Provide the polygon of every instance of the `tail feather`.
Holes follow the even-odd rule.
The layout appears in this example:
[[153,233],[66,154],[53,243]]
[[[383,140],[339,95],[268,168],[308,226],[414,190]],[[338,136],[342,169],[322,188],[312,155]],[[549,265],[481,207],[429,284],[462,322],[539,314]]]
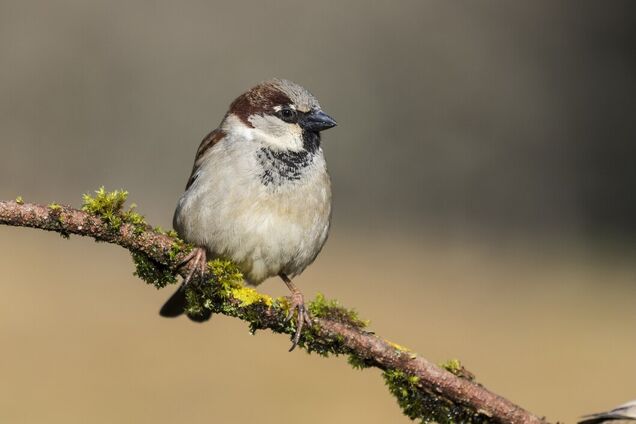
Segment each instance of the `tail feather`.
[[[186,298],[186,291],[181,286],[163,305],[159,312],[160,316],[171,318],[177,317],[183,314],[187,305]],[[189,319],[195,322],[204,322],[210,319],[212,312],[206,309],[204,312],[198,315],[187,315]]]
[[185,291],[181,286],[164,304],[160,310],[159,314],[164,317],[171,317],[169,318],[177,317],[184,313],[186,305],[186,298]]

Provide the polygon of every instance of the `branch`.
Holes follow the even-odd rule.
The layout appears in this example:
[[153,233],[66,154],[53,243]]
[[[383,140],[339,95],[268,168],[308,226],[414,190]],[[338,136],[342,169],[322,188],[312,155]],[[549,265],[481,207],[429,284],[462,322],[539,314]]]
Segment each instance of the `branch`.
[[[532,414],[475,382],[474,377],[455,360],[439,367],[407,349],[365,330],[366,322],[358,319],[356,314],[319,295],[309,306],[313,319],[312,325],[304,329],[299,346],[310,352],[316,352],[322,355],[348,355],[350,364],[358,368],[375,367],[381,369],[386,383],[407,416],[423,421],[461,422],[544,423],[543,419]],[[136,275],[160,288],[176,281],[176,274],[187,275],[189,265],[179,268],[178,264],[191,248],[173,233],[150,227],[132,208],[125,212],[122,207],[128,193],[120,191],[106,193],[102,187],[95,197],[85,195],[83,211],[55,204],[45,205],[24,203],[20,197],[14,201],[0,201],[0,224],[35,228],[57,232],[66,238],[72,234],[91,237],[95,240],[119,245],[131,251],[137,267]],[[229,262],[216,260],[209,263],[209,274],[203,282],[186,292],[189,304],[187,314],[195,315],[204,308],[248,321],[251,330],[268,329],[279,333],[294,334],[294,323],[285,321],[288,304],[285,298],[273,299],[241,284],[242,278],[235,266]]]

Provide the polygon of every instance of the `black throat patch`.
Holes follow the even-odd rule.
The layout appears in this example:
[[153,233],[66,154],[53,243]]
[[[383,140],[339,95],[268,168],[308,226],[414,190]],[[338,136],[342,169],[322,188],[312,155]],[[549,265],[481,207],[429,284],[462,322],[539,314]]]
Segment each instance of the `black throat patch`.
[[320,147],[320,143],[321,139],[320,133],[317,132],[303,131],[303,145],[304,149],[311,153],[313,153]]
[[306,168],[312,164],[314,159],[315,151],[302,150],[297,152],[293,151],[274,151],[268,148],[261,148],[257,153],[257,159],[262,168],[260,176],[261,182],[266,186],[272,185],[279,186],[285,183],[300,180]]

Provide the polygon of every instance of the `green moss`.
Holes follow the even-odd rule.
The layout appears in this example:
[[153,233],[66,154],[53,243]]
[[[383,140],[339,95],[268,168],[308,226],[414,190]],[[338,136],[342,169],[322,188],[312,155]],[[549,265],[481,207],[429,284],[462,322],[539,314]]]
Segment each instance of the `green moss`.
[[66,230],[64,226],[64,217],[60,214],[63,210],[62,206],[56,203],[52,203],[47,206],[50,212],[51,217],[55,220],[55,222],[52,229],[53,229],[59,233],[61,237],[66,239],[70,238],[70,234]]
[[147,283],[153,285],[157,288],[162,288],[169,284],[173,284],[177,281],[177,277],[173,270],[151,259],[143,253],[132,252],[132,257],[136,268],[134,275],[138,276]]
[[161,227],[162,226],[157,226],[152,229],[156,232],[167,236],[173,238],[178,238],[178,235],[176,231],[171,229],[172,230],[166,230]]
[[108,193],[103,186],[96,191],[94,196],[87,194],[83,194],[83,201],[82,210],[88,213],[101,217],[108,225],[111,230],[118,231],[123,223],[133,224],[135,234],[140,234],[149,228],[143,216],[136,212],[136,205],[133,204],[126,212],[123,208],[129,192],[122,190],[116,190]]
[[[228,300],[233,297],[233,293],[243,288],[242,283],[243,279],[242,275],[237,266],[230,261],[220,259],[216,259],[208,262],[208,271],[210,278],[205,281],[192,281],[186,288],[186,298],[187,302],[186,311],[188,315],[199,315],[206,309],[226,314],[232,316],[238,316],[240,315],[231,304]],[[246,291],[243,291],[238,294],[243,296],[243,300],[250,304],[250,300],[254,299],[254,295],[250,294]]]
[[[309,353],[316,353],[322,356],[349,354],[353,353],[344,345],[344,338],[340,335],[329,337],[322,332],[317,321],[305,326],[298,345],[303,348]],[[316,298],[308,303],[308,310],[313,317],[324,318],[344,323],[359,328],[366,326],[367,322],[360,320],[356,312],[342,307],[335,300],[326,300],[323,294],[318,294]],[[280,297],[269,303],[269,299],[261,300],[256,304],[275,309],[284,317],[288,314],[290,306],[288,298]],[[271,330],[281,333],[294,334],[296,330],[296,319],[285,322],[278,321]],[[254,331],[262,327],[258,321],[258,316],[251,317],[249,314],[243,318],[250,320],[250,329]],[[237,291],[234,289],[229,291],[229,295],[236,298]],[[355,363],[362,365],[362,360]],[[256,321],[252,322],[253,317]]]
[[488,417],[473,410],[466,406],[455,403],[421,387],[419,377],[406,374],[402,371],[389,369],[383,372],[384,380],[390,391],[397,399],[399,405],[402,409],[404,414],[413,420],[419,420],[423,423],[435,422],[440,423],[485,423],[490,421]]
[[105,221],[112,230],[118,231],[123,221],[121,215],[123,206],[128,196],[128,192],[123,190],[116,190],[112,192],[106,192],[103,186],[96,191],[94,196],[87,194],[83,194],[83,203],[82,210],[91,214],[99,216]]
[[[243,277],[237,266],[231,262],[220,258],[207,263],[210,277],[207,281],[193,281],[185,287],[187,304],[185,312],[191,316],[197,316],[202,314],[207,310],[218,313],[239,318],[248,322],[252,333],[263,328],[269,328],[273,331],[279,333],[293,334],[295,330],[295,319],[286,322],[282,319],[289,310],[289,301],[283,297],[274,299],[243,285]],[[350,353],[344,346],[344,339],[339,335],[332,338],[326,337],[320,334],[320,328],[315,324],[305,326],[299,345],[309,352],[313,352],[323,355]],[[358,326],[362,323],[354,315],[342,308],[336,306],[335,302],[328,302],[320,295],[311,313],[318,312],[320,316],[335,317],[348,323],[353,322]],[[267,312],[280,318],[266,322],[262,321]]]
[[349,355],[347,360],[350,365],[355,369],[364,369],[370,367],[374,365],[374,362],[371,361],[356,354],[351,354]]
[[17,196],[15,200],[16,203],[20,205],[23,205],[24,204],[24,200],[23,200],[22,196]]
[[269,327],[262,321],[263,312],[267,309],[276,309],[280,308],[277,301],[266,295],[260,294],[255,290],[243,285],[243,277],[237,266],[229,260],[216,259],[208,263],[208,273],[209,277],[206,281],[193,280],[185,287],[186,293],[186,313],[190,316],[199,316],[207,310],[217,313],[240,318],[249,322],[250,331],[254,332],[260,328]]
[[451,359],[447,361],[440,364],[440,367],[445,369],[450,372],[456,375],[463,368],[460,361],[457,359]]
[[186,287],[186,306],[185,313],[189,316],[199,316],[203,314],[206,309],[212,309],[209,306],[206,308],[206,303],[199,297],[197,292],[190,287]]
[[[309,353],[315,353],[325,357],[335,355],[348,354],[353,353],[346,347],[344,338],[342,335],[338,334],[331,336],[320,332],[320,327],[318,323],[313,323],[313,325],[306,327],[301,338],[300,339],[299,346],[303,348]],[[295,332],[295,327],[292,327],[291,332]]]
[[447,361],[440,364],[439,366],[457,376],[471,381],[475,380],[475,376],[469,371],[461,364],[460,360],[456,359],[451,359]]
[[136,204],[132,204],[127,211],[121,213],[122,220],[127,223],[132,224],[134,228],[134,233],[138,235],[142,233],[149,228],[145,220],[145,217],[137,212],[136,211]]
[[96,190],[94,196],[87,194],[83,194],[83,203],[82,210],[89,213],[97,215],[104,215],[108,213],[119,213],[122,209],[128,195],[128,192],[124,190],[116,190],[112,192],[107,192],[103,186]]
[[218,293],[223,297],[230,297],[232,293],[232,289],[242,288],[243,276],[237,265],[228,260],[220,259],[215,259],[208,262],[208,269],[213,276],[213,280],[219,287]]
[[327,300],[322,293],[318,293],[315,299],[309,303],[308,308],[311,314],[315,317],[324,318],[347,324],[360,329],[367,327],[369,323],[368,321],[360,319],[357,312],[354,310],[344,308],[335,300]]
[[172,244],[170,250],[168,254],[171,262],[176,262],[180,255],[188,253],[190,251],[191,247],[184,243],[179,240],[175,240]]

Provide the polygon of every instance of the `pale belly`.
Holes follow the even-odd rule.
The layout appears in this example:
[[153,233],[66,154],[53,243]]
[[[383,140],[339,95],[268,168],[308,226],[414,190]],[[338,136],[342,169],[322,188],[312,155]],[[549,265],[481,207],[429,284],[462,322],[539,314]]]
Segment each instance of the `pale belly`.
[[180,200],[175,214],[174,225],[178,233],[187,241],[206,248],[210,257],[221,257],[229,259],[238,264],[248,283],[257,284],[269,277],[283,273],[291,277],[299,274],[313,262],[327,239],[331,208],[331,197],[329,177],[321,155],[301,179],[275,187],[264,185],[255,172],[250,172],[249,164],[227,167],[208,166],[193,185]]
[[291,277],[299,274],[313,262],[326,240],[329,227],[329,203],[313,197],[307,198],[292,196],[284,200],[258,201],[247,207],[236,216],[233,223],[219,233],[224,242],[212,248],[214,254],[231,259],[239,265],[249,283],[257,284],[269,277],[283,273]]

